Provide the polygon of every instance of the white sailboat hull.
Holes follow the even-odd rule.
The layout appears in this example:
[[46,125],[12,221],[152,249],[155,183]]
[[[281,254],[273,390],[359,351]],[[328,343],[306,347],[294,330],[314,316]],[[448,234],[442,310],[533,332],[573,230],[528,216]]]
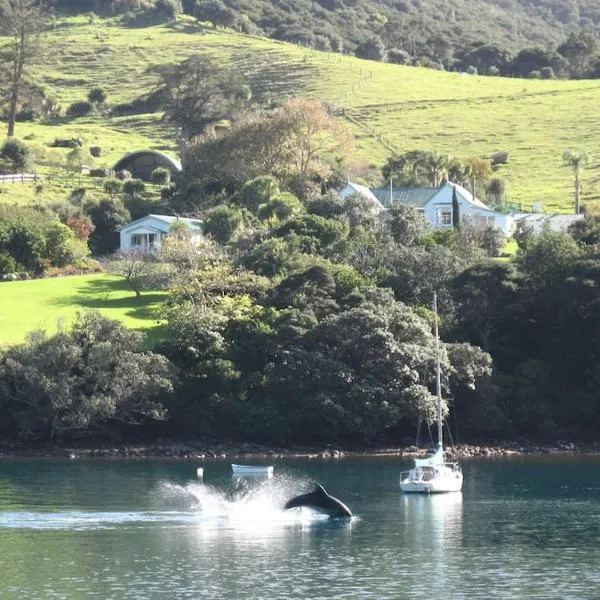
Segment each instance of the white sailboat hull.
[[462,490],[463,480],[463,475],[458,465],[445,465],[433,468],[415,468],[405,473],[402,473],[400,479],[400,489],[406,493],[432,494],[458,492]]

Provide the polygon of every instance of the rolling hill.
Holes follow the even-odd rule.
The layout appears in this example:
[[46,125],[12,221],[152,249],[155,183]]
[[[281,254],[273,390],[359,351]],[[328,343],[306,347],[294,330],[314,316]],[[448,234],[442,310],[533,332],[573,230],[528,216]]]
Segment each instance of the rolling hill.
[[[547,81],[475,76],[367,61],[343,55],[306,49],[292,44],[205,27],[186,16],[169,25],[128,29],[109,19],[89,24],[85,17],[61,19],[48,37],[50,55],[37,71],[43,86],[65,109],[70,103],[84,99],[91,88],[98,86],[106,91],[108,105],[131,101],[151,91],[155,81],[147,69],[156,64],[177,62],[194,53],[203,53],[231,65],[252,83],[255,101],[276,100],[292,96],[312,97],[335,105],[357,137],[357,149],[350,163],[380,166],[391,152],[419,149],[447,152],[457,157],[488,156],[497,151],[509,152],[509,162],[497,174],[507,182],[509,199],[527,207],[540,202],[550,211],[570,211],[573,203],[573,180],[571,170],[563,164],[562,153],[568,148],[600,156],[599,123],[595,115],[600,96],[600,81]],[[87,144],[101,145],[104,155],[96,161],[96,166],[111,166],[124,152],[145,146],[176,154],[173,135],[157,113],[126,116],[98,116],[41,123],[17,123],[17,134],[39,148],[41,172],[53,172],[66,151],[47,148],[55,137],[82,137]],[[597,160],[584,173],[583,203],[592,208],[600,199],[596,186],[599,173]],[[7,201],[33,199],[33,186],[2,186],[0,199]],[[44,193],[50,198],[56,190],[50,180]]]

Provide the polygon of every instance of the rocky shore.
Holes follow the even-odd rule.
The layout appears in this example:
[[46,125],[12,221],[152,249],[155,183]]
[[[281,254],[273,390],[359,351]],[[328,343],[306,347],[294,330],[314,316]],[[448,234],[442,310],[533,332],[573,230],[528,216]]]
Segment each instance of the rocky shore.
[[[237,460],[295,458],[324,459],[339,459],[345,457],[372,456],[385,456],[407,458],[413,458],[427,453],[427,449],[420,449],[415,446],[397,447],[376,447],[357,449],[351,449],[335,446],[319,447],[270,447],[254,444],[221,443],[210,441],[164,442],[159,443],[80,445],[44,445],[28,446],[16,444],[0,444],[0,458],[23,457],[113,458],[139,459],[148,458],[178,458],[202,460],[222,460],[233,459]],[[551,445],[509,442],[491,445],[461,444],[448,453],[458,458],[496,458],[514,455],[562,453],[579,454],[600,454],[600,442],[584,444],[562,441]]]

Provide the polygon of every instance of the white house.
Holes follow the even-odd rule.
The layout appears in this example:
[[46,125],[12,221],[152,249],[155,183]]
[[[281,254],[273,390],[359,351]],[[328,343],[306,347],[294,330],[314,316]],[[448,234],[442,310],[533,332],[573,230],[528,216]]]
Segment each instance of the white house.
[[515,227],[522,225],[530,229],[535,234],[540,234],[547,226],[551,231],[566,232],[571,224],[577,221],[585,218],[585,214],[554,214],[532,213],[518,213],[514,215]]
[[447,182],[439,187],[421,188],[402,187],[398,188],[368,188],[350,182],[339,192],[343,199],[351,193],[359,193],[375,201],[384,208],[394,204],[402,204],[414,206],[417,210],[423,213],[427,222],[434,228],[453,228],[452,193],[456,190],[461,220],[476,220],[501,229],[507,237],[514,232],[514,216],[491,209],[465,188],[457,184]]
[[202,221],[198,219],[194,219],[163,215],[149,214],[126,225],[120,228],[120,251],[135,250],[141,250],[145,251],[160,247],[164,239],[169,232],[172,225],[177,222],[186,224],[195,236],[200,236],[202,231]]
[[368,187],[348,181],[344,188],[339,192],[342,199],[344,199],[349,196],[353,194],[359,194],[364,197],[373,202],[373,203],[377,210],[382,211],[385,207],[375,195]]

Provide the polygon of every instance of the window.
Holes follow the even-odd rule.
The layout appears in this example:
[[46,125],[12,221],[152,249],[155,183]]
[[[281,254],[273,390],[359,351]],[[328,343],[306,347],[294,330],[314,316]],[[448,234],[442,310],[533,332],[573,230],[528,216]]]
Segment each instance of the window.
[[440,213],[440,222],[442,226],[447,226],[452,225],[452,211],[450,210],[442,210]]
[[154,247],[156,243],[157,239],[157,234],[131,234],[131,247],[138,249],[145,249]]

